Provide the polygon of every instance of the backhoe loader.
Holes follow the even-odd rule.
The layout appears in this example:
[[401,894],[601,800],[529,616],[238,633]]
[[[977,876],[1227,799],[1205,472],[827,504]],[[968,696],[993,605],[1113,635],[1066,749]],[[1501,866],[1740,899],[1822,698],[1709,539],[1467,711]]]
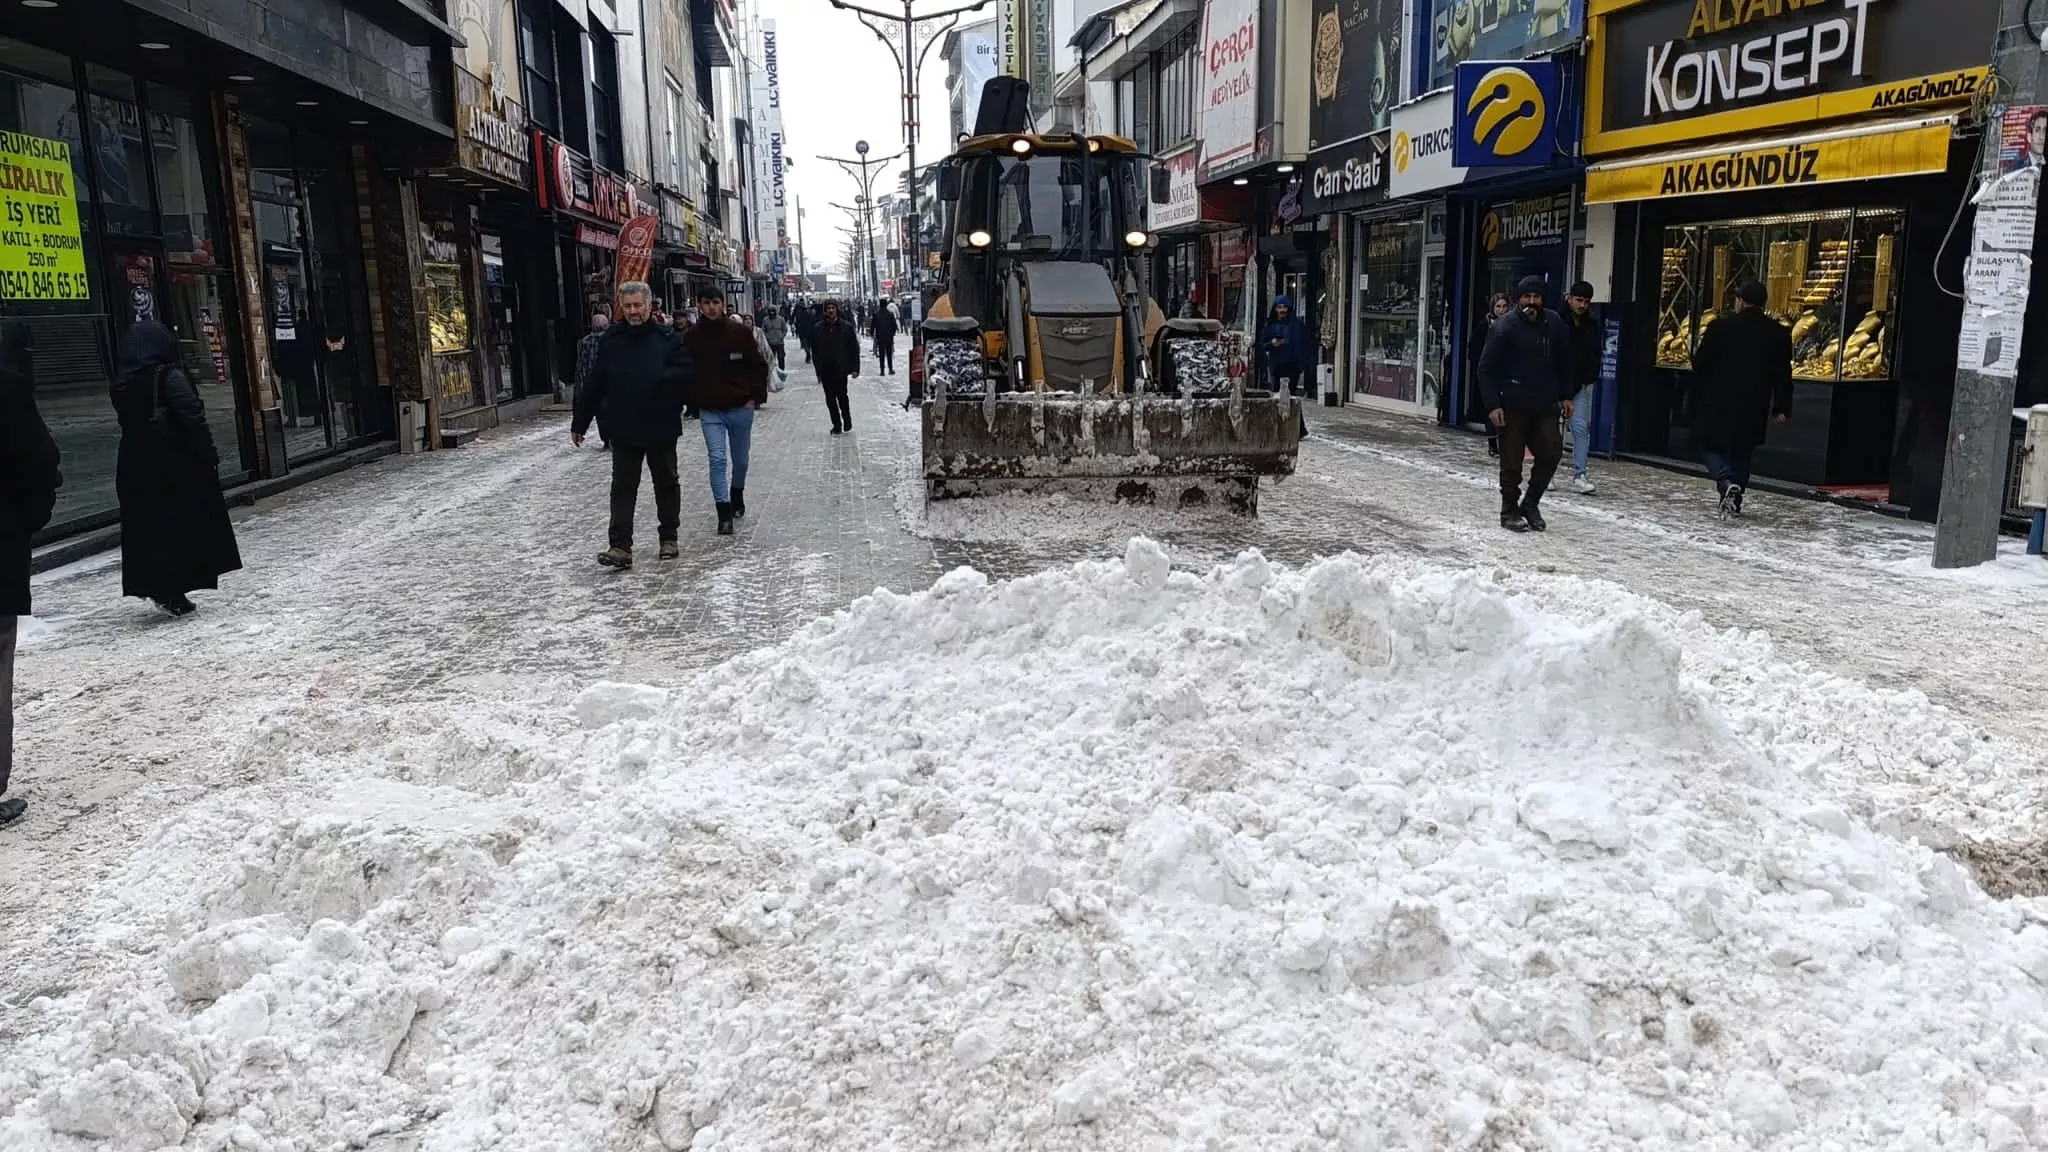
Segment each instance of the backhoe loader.
[[1123,137],[1029,133],[1000,110],[1023,107],[1016,80],[998,76],[985,88],[977,134],[961,142],[939,169],[942,288],[914,334],[912,396],[922,409],[922,459],[928,499],[945,499],[1020,486],[1107,485],[1120,500],[1188,505],[1213,502],[1255,513],[1259,478],[1293,472],[1301,420],[1296,398],[1259,389],[1225,373],[1217,321],[1165,318],[1146,288],[1147,267],[1154,245],[1148,204],[1166,201],[1165,172]]

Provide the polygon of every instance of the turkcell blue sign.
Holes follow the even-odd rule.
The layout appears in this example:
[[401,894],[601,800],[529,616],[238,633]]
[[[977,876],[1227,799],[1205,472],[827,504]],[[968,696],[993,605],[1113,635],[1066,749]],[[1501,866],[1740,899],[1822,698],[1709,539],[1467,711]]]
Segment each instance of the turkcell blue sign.
[[1465,62],[1457,65],[1454,97],[1453,163],[1462,168],[1492,168],[1548,165],[1556,150],[1557,120],[1561,112],[1561,68],[1556,62],[1543,60]]

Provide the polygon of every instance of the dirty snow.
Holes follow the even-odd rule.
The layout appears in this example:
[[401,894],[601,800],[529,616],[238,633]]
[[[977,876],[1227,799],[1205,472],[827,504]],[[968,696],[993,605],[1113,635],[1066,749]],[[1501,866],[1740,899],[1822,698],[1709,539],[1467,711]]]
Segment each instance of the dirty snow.
[[1910,802],[1913,771],[1941,775],[1961,796],[1998,791],[2024,771],[1927,703],[1782,663],[1766,642],[1577,582],[1346,556],[1291,570],[1251,552],[1200,574],[1173,570],[1160,546],[1135,540],[1124,556],[1001,583],[958,569],[915,596],[877,592],[790,639],[661,690],[593,684],[565,710],[334,703],[322,723],[263,723],[240,754],[273,779],[198,801],[169,818],[81,919],[107,956],[107,977],[22,1009],[0,1068],[0,1147],[23,1152],[189,1148],[418,1150],[813,1149],[2021,1149],[2048,1145],[2048,933],[1907,834],[1940,837],[1942,817]]

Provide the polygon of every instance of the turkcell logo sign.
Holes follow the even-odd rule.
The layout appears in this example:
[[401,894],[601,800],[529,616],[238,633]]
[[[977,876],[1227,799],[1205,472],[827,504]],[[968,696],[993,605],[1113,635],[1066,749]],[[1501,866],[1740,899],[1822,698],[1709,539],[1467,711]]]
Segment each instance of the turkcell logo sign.
[[1453,94],[1446,91],[1395,109],[1391,116],[1392,142],[1392,170],[1389,193],[1397,198],[1420,194],[1458,183],[1464,172],[1453,163],[1456,135]]
[[1468,62],[1458,65],[1454,90],[1454,162],[1461,167],[1492,167],[1546,165],[1553,158],[1556,145],[1556,116],[1559,109],[1560,68],[1552,61],[1523,61],[1515,62]]

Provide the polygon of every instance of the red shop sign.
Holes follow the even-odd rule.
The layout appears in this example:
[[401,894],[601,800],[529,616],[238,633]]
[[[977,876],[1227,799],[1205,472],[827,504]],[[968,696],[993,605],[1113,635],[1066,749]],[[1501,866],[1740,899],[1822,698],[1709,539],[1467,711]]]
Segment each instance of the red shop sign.
[[556,209],[615,226],[623,226],[634,214],[634,199],[631,186],[625,178],[597,166],[586,156],[536,129],[532,134],[537,179],[536,193],[542,207]]

